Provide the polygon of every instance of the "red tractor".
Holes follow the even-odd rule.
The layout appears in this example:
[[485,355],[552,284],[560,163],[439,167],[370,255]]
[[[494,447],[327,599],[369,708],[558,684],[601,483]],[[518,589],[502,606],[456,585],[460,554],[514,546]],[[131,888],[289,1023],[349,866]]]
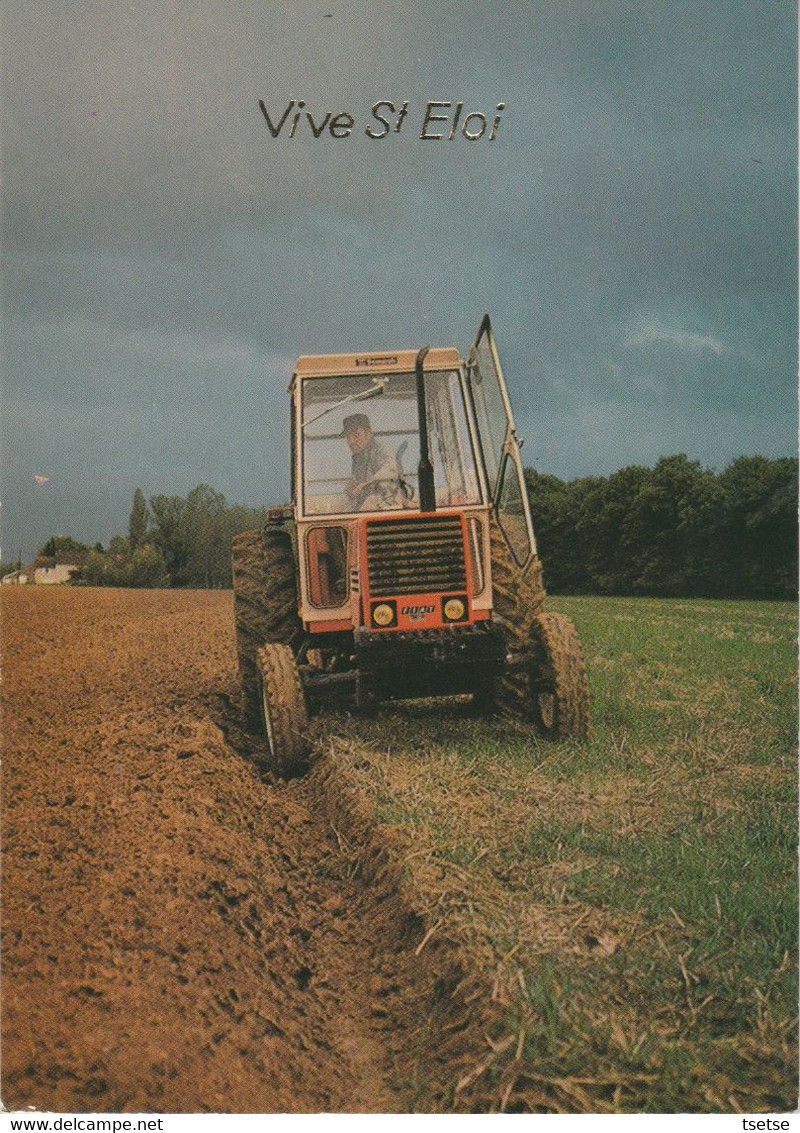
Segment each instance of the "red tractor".
[[575,628],[569,617],[544,611],[545,596],[513,416],[488,315],[465,362],[455,348],[299,357],[290,386],[292,410],[292,505],[270,509],[267,527],[238,535],[233,544],[234,605],[244,718],[248,728],[264,728],[272,770],[288,775],[302,768],[308,752],[308,711],[335,695],[364,708],[385,700],[470,694],[481,709],[505,708],[531,721],[544,737],[584,739],[588,723],[588,695],[585,668]]

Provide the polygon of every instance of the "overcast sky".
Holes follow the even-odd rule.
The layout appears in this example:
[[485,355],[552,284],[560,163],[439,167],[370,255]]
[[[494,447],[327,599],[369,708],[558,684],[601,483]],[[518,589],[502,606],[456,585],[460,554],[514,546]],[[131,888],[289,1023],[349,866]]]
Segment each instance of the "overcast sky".
[[[183,494],[204,481],[233,501],[258,506],[287,498],[287,383],[297,354],[451,344],[467,350],[485,310],[491,314],[529,465],[564,478],[598,474],[679,451],[720,471],[738,454],[789,455],[796,453],[796,6],[783,0],[543,0],[464,3],[459,0],[299,0],[289,3],[88,0],[64,5],[4,0],[3,286],[5,328],[2,391],[2,557],[30,556],[54,532],[93,542],[126,530],[133,492]],[[426,102],[453,102],[490,119],[505,102],[495,139],[421,139]],[[258,100],[276,122],[292,100],[304,100],[316,123],[345,110],[356,120],[349,137],[314,136],[306,123],[272,138]],[[401,130],[373,140],[364,131],[377,101],[409,104]]]

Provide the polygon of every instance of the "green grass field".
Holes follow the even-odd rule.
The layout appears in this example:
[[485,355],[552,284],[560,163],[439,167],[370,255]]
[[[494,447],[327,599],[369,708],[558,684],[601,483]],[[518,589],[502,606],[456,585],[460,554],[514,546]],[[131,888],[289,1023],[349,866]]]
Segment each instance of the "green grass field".
[[405,868],[427,904],[429,922],[459,933],[490,980],[498,1017],[480,1077],[492,1105],[507,1110],[700,1112],[787,1111],[796,1105],[797,813],[797,610],[793,604],[688,600],[562,598],[547,605],[575,619],[589,671],[592,717],[589,743],[548,744],[514,721],[471,718],[462,703],[414,703],[384,712],[373,722],[341,715],[326,721],[326,743],[373,806],[377,821],[410,831],[415,846]]

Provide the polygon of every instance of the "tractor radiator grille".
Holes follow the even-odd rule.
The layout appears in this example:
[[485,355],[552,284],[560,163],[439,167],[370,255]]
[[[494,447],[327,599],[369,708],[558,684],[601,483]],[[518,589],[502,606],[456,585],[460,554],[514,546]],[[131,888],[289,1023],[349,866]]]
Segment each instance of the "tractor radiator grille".
[[404,594],[427,593],[441,593],[466,589],[466,574],[461,520],[459,516],[434,516],[405,520],[370,522],[365,529],[370,597],[385,597]]

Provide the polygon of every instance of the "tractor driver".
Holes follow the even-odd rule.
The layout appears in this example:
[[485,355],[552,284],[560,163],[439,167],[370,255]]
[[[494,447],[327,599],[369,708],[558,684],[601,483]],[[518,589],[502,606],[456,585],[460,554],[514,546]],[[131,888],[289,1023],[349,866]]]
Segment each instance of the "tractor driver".
[[352,454],[352,476],[345,486],[347,509],[355,511],[388,510],[407,506],[410,491],[401,474],[397,459],[375,438],[369,417],[361,412],[344,417],[342,434]]

